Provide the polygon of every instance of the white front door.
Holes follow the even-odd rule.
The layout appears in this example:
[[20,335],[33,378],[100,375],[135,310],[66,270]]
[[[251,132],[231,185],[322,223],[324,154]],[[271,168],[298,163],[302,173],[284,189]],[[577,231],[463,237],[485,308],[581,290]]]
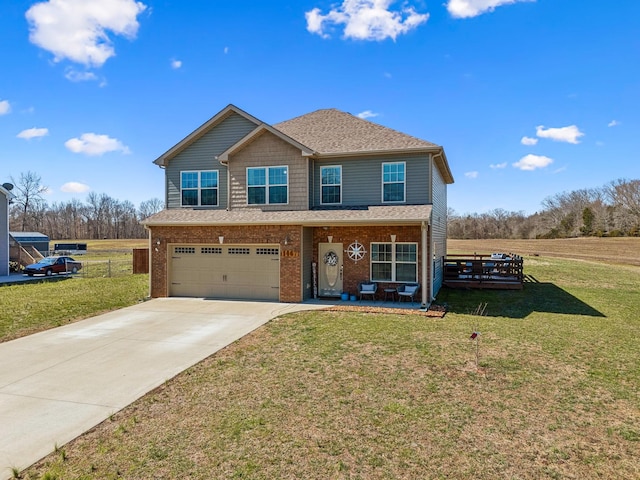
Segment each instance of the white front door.
[[343,247],[342,243],[319,243],[318,246],[319,257],[318,262],[318,279],[319,295],[327,297],[340,297],[343,287]]

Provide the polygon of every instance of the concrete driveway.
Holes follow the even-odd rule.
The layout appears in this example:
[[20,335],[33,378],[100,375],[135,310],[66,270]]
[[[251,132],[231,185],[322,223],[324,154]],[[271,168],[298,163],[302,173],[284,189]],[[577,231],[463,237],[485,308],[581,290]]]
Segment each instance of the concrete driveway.
[[264,324],[276,316],[295,311],[322,308],[327,305],[226,301],[179,298],[157,299],[54,329],[0,344],[0,478],[11,478],[11,468],[24,469],[53,451],[56,445],[61,446],[99,423],[172,377]]

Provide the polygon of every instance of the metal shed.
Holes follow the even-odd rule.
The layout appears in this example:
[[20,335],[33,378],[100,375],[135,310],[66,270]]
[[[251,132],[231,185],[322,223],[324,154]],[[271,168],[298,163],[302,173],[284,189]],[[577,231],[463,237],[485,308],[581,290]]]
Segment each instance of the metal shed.
[[47,256],[49,252],[49,242],[50,240],[48,236],[39,232],[9,232],[10,240],[10,245],[12,246],[16,243],[24,248],[31,246],[40,252],[43,256]]

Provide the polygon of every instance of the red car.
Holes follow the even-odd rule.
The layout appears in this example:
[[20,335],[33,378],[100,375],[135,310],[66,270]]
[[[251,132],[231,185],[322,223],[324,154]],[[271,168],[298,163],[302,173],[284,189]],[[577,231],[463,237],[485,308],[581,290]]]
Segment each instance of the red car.
[[76,261],[72,258],[67,256],[52,256],[50,257],[46,257],[34,264],[29,265],[25,267],[24,271],[28,276],[32,276],[36,274],[42,274],[50,277],[54,273],[58,274],[65,273],[77,273],[82,267],[81,262]]

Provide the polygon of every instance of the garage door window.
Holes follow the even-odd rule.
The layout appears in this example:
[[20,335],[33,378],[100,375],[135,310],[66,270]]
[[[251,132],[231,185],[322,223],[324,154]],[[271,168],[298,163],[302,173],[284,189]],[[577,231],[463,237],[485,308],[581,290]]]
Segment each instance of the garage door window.
[[231,255],[249,255],[250,253],[250,249],[248,248],[237,247],[233,247],[228,249],[228,254]]
[[211,171],[181,171],[181,206],[218,206],[218,170]]

